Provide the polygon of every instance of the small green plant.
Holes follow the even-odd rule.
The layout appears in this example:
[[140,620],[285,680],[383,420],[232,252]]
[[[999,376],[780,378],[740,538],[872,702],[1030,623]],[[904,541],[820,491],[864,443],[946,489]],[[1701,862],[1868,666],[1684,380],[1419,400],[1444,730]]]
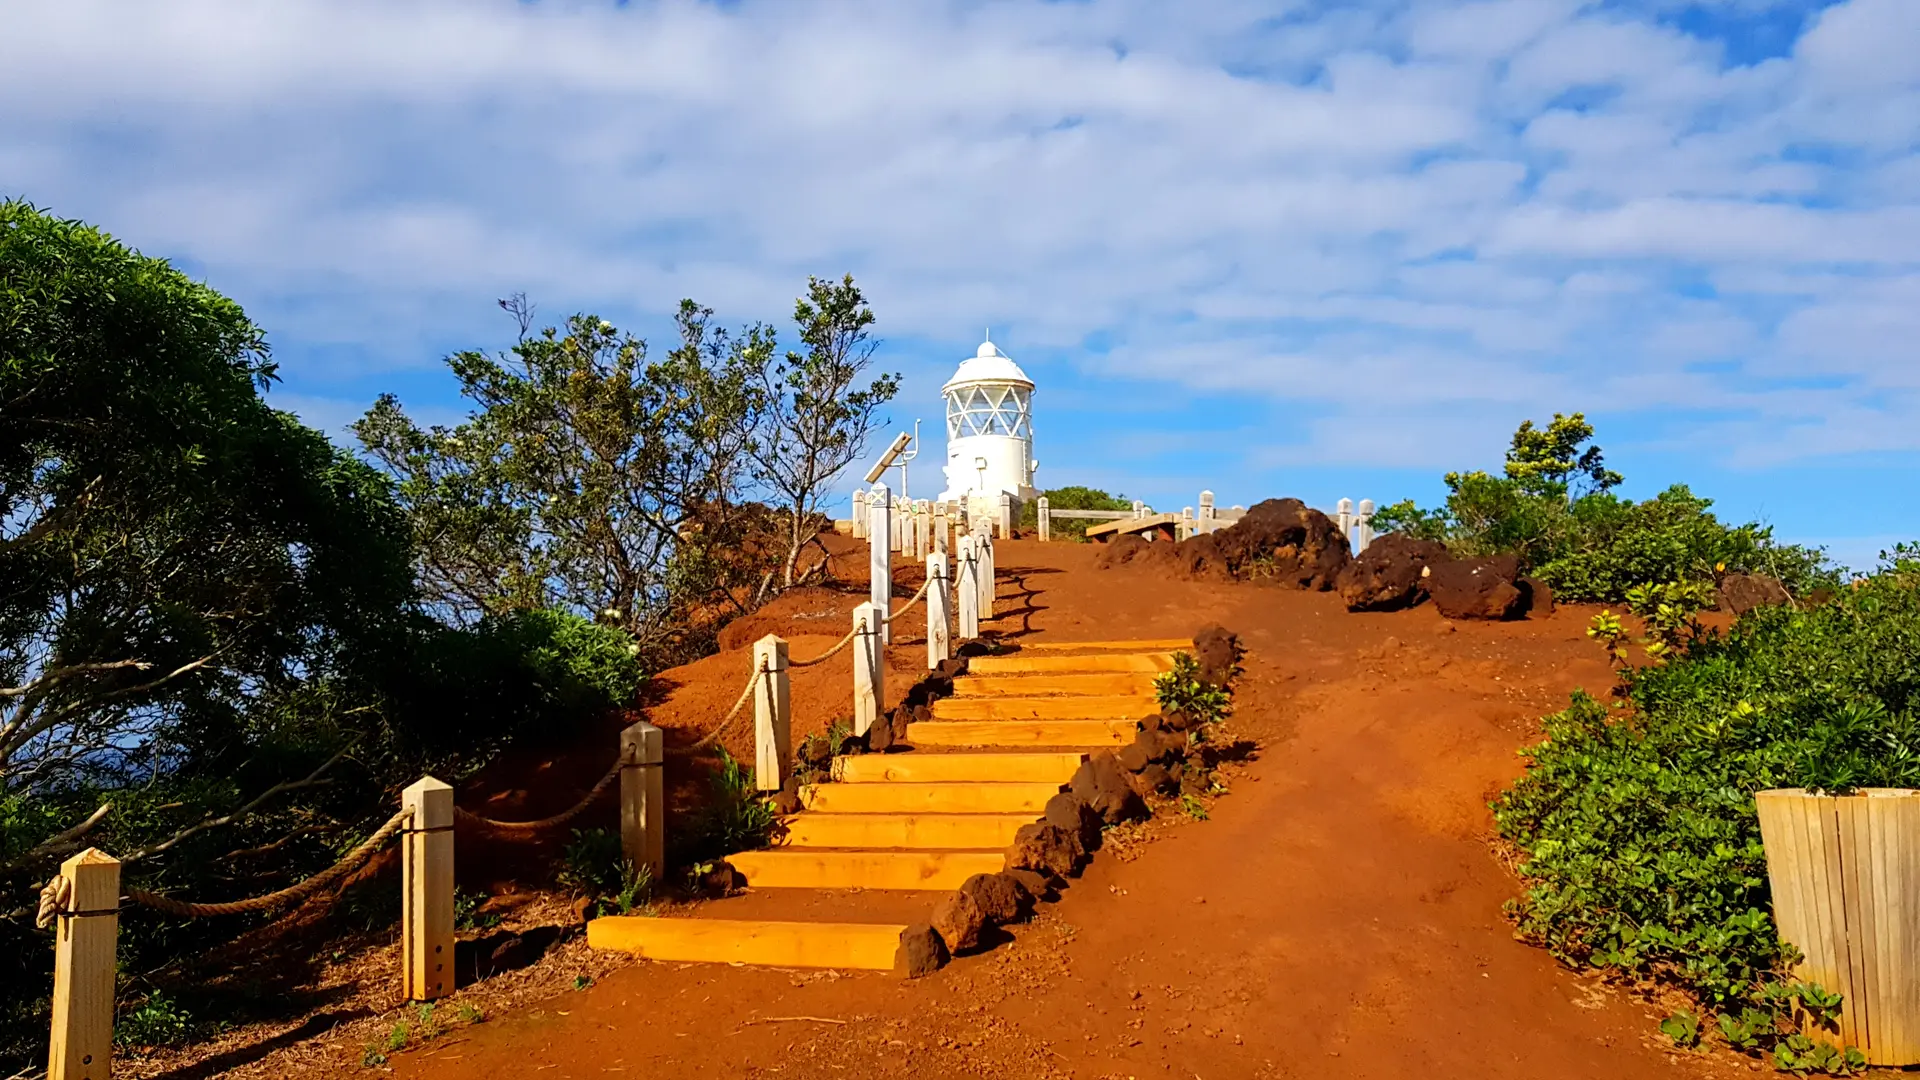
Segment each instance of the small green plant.
[[1189,817],[1195,820],[1204,821],[1209,820],[1209,812],[1203,800],[1194,794],[1188,793],[1181,795],[1181,803],[1182,811]]
[[1660,1028],[1678,1047],[1689,1048],[1696,1046],[1700,1038],[1700,1027],[1698,1015],[1689,1010],[1682,1009],[1674,1012],[1660,1023]]
[[439,1034],[435,1021],[435,1002],[424,1002],[416,1006],[416,1015],[422,1040],[431,1040]]
[[456,1014],[456,1019],[463,1024],[476,1024],[484,1022],[485,1014],[483,1010],[470,1003],[462,1003]]
[[361,1062],[363,1067],[372,1068],[386,1064],[388,1060],[387,1054],[383,1053],[377,1044],[369,1044],[363,1050]]
[[650,901],[654,885],[648,867],[636,867],[626,858],[618,835],[607,829],[575,830],[573,840],[564,851],[561,870],[557,876],[560,884],[593,901],[595,911],[601,913],[611,910],[623,915],[630,914]]
[[1701,637],[1705,630],[1698,618],[1699,613],[1715,602],[1714,590],[1711,584],[1698,581],[1672,581],[1660,584],[1642,584],[1627,588],[1626,595],[1629,607],[1644,620],[1645,628],[1645,650],[1650,658],[1663,662]]
[[582,991],[593,985],[593,978],[583,974],[581,975],[576,975],[572,983],[574,991]]
[[411,1032],[409,1026],[404,1022],[397,1022],[389,1031],[384,1048],[385,1053],[390,1054],[404,1048],[410,1038]]
[[114,1042],[122,1046],[158,1046],[181,1042],[187,1038],[192,1029],[192,1019],[188,1012],[165,994],[156,991],[152,993],[137,1007],[118,1019],[114,1026]]
[[1790,1035],[1775,1046],[1773,1051],[1774,1065],[1778,1069],[1802,1076],[1814,1073],[1838,1076],[1853,1075],[1866,1067],[1865,1056],[1856,1048],[1839,1046],[1815,1040],[1804,1034],[1796,1033]]
[[1775,1015],[1769,1011],[1751,1006],[1744,1009],[1736,1016],[1730,1013],[1723,1013],[1718,1016],[1718,1027],[1723,1038],[1730,1047],[1737,1050],[1748,1051],[1760,1048],[1764,1041],[1770,1041],[1777,1032],[1777,1023]]
[[[1154,683],[1161,712],[1180,711],[1202,723],[1199,732],[1225,719],[1231,709],[1231,692],[1202,680],[1198,661],[1190,652],[1174,654],[1172,670],[1157,677]],[[1202,734],[1197,741],[1205,741]]]
[[1624,628],[1619,616],[1609,610],[1605,610],[1593,616],[1586,631],[1586,635],[1601,643],[1606,649],[1611,663],[1617,668],[1623,668],[1628,664],[1630,657],[1629,645],[1630,637]]
[[764,847],[772,838],[778,820],[771,807],[761,799],[748,770],[721,746],[718,750],[719,764],[710,774],[708,797],[704,806],[689,816],[686,828],[672,836],[676,849],[672,863],[687,864],[716,860],[737,852]]
[[482,930],[494,928],[502,922],[501,916],[497,913],[479,914],[478,909],[489,899],[485,893],[464,888],[456,888],[454,901],[455,911],[455,925],[457,930]]

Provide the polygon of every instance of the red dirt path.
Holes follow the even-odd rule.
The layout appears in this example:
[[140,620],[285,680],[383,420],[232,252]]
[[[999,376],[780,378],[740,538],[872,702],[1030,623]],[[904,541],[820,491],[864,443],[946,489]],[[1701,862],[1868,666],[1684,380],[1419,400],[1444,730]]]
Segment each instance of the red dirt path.
[[[585,990],[457,1032],[392,1061],[399,1077],[908,1077],[1570,1077],[1700,1077],[1748,1072],[1745,1059],[1680,1055],[1663,1048],[1652,1010],[1514,941],[1500,911],[1516,884],[1492,854],[1487,800],[1520,769],[1514,750],[1538,739],[1537,716],[1560,707],[1575,686],[1603,690],[1611,680],[1600,650],[1584,638],[1585,610],[1510,625],[1449,624],[1430,609],[1384,615],[1347,615],[1332,596],[1254,586],[1160,581],[1133,570],[1096,571],[1087,545],[1013,542],[1001,547],[1003,632],[1055,640],[1185,636],[1209,620],[1239,631],[1249,650],[1231,733],[1259,744],[1204,823],[1163,815],[1150,843],[1109,845],[1077,883],[1011,940],[922,980],[691,965],[635,963]],[[676,699],[731,703],[740,653],[675,671]],[[834,698],[795,689],[797,728],[824,725]],[[902,643],[893,662],[911,670],[921,647]],[[801,657],[832,641],[823,635],[794,644]]]

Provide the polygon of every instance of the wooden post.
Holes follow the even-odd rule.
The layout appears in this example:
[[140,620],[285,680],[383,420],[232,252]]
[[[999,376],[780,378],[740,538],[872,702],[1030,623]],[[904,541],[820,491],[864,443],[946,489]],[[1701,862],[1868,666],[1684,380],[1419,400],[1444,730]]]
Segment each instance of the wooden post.
[[867,538],[869,526],[867,518],[868,502],[868,496],[865,491],[856,489],[852,497],[852,534],[855,539]]
[[623,729],[620,739],[620,823],[623,853],[635,869],[645,868],[655,883],[661,882],[665,874],[664,841],[664,742],[661,728],[641,720]]
[[1182,540],[1189,538],[1195,534],[1195,522],[1194,511],[1192,507],[1183,507],[1178,536]]
[[1208,533],[1215,531],[1216,522],[1214,493],[1209,490],[1203,490],[1199,496],[1199,507],[1196,525],[1199,532]]
[[948,555],[951,545],[949,515],[947,503],[943,501],[935,504],[933,515],[933,551],[942,555]]
[[68,901],[56,919],[56,957],[52,1006],[52,1021],[47,1080],[104,1080],[111,1075],[117,936],[117,915],[120,899],[120,861],[91,847],[63,862],[59,871],[67,885]]
[[[893,550],[893,510],[889,491],[884,483],[875,483],[870,492],[870,521],[871,525],[869,570],[870,576],[869,600],[883,611],[889,610],[891,599],[891,554]],[[890,639],[884,624],[880,627],[881,643],[886,643]]]
[[403,834],[402,855],[403,899],[401,968],[403,997],[410,1001],[427,1001],[450,995],[455,989],[454,950],[454,883],[453,788],[430,776],[425,776],[402,791],[402,806],[413,814]]
[[1050,541],[1050,504],[1046,495],[1037,496],[1036,507],[1036,522],[1039,541]]
[[993,619],[996,587],[994,542],[991,537],[983,534],[976,547],[979,598],[978,617],[982,622]]
[[1358,545],[1357,552],[1363,552],[1371,543],[1373,536],[1371,521],[1375,508],[1371,499],[1362,499],[1359,504],[1356,519],[1358,535]]
[[949,601],[948,560],[944,553],[935,552],[926,555],[927,590],[926,594],[928,665],[930,671],[951,656]]
[[864,735],[880,720],[884,699],[884,641],[881,632],[884,628],[885,607],[869,602],[856,606],[852,618],[856,634],[853,642],[854,698],[853,734]]
[[997,500],[996,515],[997,535],[1002,538],[1011,538],[1013,534],[1014,520],[1013,496],[1009,493],[1001,492]]
[[974,536],[963,534],[958,541],[960,573],[956,592],[958,606],[957,625],[957,636],[962,641],[973,640],[979,636],[979,602],[977,540]]
[[1134,500],[1132,504],[1132,515],[1133,519],[1139,519],[1146,516],[1145,503],[1140,500]]
[[771,633],[756,641],[753,652],[753,662],[762,684],[755,691],[755,732],[756,784],[760,791],[779,791],[791,765],[791,699],[788,642]]
[[1353,501],[1348,498],[1343,498],[1338,501],[1335,520],[1342,536],[1348,540],[1351,545],[1354,541],[1351,533],[1353,518]]

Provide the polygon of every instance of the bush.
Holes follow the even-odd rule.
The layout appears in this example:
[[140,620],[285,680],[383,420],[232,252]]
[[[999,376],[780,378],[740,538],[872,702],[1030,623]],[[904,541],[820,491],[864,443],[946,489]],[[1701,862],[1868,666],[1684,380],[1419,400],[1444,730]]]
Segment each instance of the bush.
[[1726,637],[1703,636],[1666,663],[1622,673],[1621,701],[1612,707],[1582,693],[1546,723],[1547,740],[1529,750],[1530,769],[1492,805],[1500,832],[1524,853],[1525,894],[1509,906],[1521,932],[1569,964],[1606,968],[1679,987],[1722,1015],[1722,1028],[1752,1029],[1750,1009],[1775,1011],[1823,1000],[1813,988],[1782,988],[1786,959],[1774,925],[1753,793],[1771,787],[1797,786],[1841,792],[1863,785],[1920,786],[1920,560],[1901,548],[1884,571],[1816,609],[1764,608],[1747,614]]
[[[1131,510],[1132,502],[1124,496],[1085,486],[1074,485],[1048,490],[1042,493],[1048,500],[1050,509],[1121,511]],[[1050,531],[1051,539],[1084,542],[1086,529],[1101,522],[1092,519],[1058,518],[1052,521]],[[1029,500],[1022,508],[1020,526],[1026,529],[1037,529],[1037,500]]]
[[770,841],[777,819],[772,809],[761,799],[749,771],[723,747],[718,747],[719,763],[710,775],[710,792],[704,804],[689,816],[683,831],[670,834],[669,841],[674,847],[672,862],[677,865],[692,865],[722,858],[735,853],[763,847]]

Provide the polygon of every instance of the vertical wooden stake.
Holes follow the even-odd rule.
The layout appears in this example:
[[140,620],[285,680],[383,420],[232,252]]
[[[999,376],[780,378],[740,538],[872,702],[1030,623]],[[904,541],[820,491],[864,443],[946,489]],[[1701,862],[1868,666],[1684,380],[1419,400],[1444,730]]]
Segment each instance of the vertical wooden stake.
[[958,540],[960,573],[956,592],[958,601],[957,634],[961,641],[973,640],[979,636],[979,603],[977,537],[963,534]]
[[951,656],[949,600],[948,559],[944,553],[937,552],[926,555],[927,590],[926,594],[928,665],[930,671]]
[[1007,492],[1001,492],[998,497],[996,509],[996,519],[997,535],[1002,538],[1011,538],[1013,534],[1014,518],[1013,496]]
[[1375,507],[1371,499],[1361,499],[1355,518],[1358,536],[1358,545],[1356,553],[1364,551],[1370,545],[1373,538],[1373,533],[1371,522]]
[[868,601],[856,607],[852,616],[856,634],[852,644],[854,676],[854,711],[853,734],[864,735],[880,720],[884,699],[884,643],[881,633],[885,608]]
[[113,1032],[120,861],[91,847],[63,862],[59,872],[68,884],[68,902],[56,921],[56,959],[52,1007],[52,1021],[47,1080],[106,1080],[110,1076]]
[[1208,533],[1215,531],[1216,520],[1215,511],[1215,494],[1209,490],[1203,490],[1199,496],[1199,510],[1196,525],[1199,532]]
[[981,621],[991,621],[994,617],[996,582],[995,550],[993,540],[983,533],[976,545],[977,574],[979,593],[978,616]]
[[1184,540],[1195,534],[1195,519],[1193,507],[1183,507],[1181,521],[1179,527],[1179,539]]
[[1355,541],[1351,533],[1353,521],[1353,501],[1348,498],[1338,499],[1335,520],[1342,536],[1351,544]]
[[[869,601],[885,612],[891,603],[891,554],[893,550],[893,510],[890,494],[884,483],[875,483],[870,490],[870,558],[869,563],[870,585]],[[881,643],[891,640],[883,623],[879,628]]]
[[1036,521],[1038,537],[1042,542],[1050,540],[1050,505],[1047,497],[1043,495],[1037,497],[1036,506]]
[[767,635],[756,642],[753,652],[754,669],[761,674],[754,698],[755,710],[756,784],[760,791],[777,791],[781,789],[791,764],[791,701],[788,642],[775,635]]
[[430,776],[425,776],[402,791],[402,807],[413,812],[402,845],[403,906],[401,963],[403,996],[410,1001],[427,1001],[447,996],[454,991],[454,879],[453,788]]
[[864,490],[856,490],[852,497],[852,512],[853,530],[852,534],[855,539],[862,539],[867,537],[869,528],[867,517],[868,513],[868,496]]
[[665,872],[664,845],[664,743],[661,728],[641,720],[629,726],[621,732],[620,821],[623,853],[636,870],[645,868],[657,884],[663,880]]
[[949,517],[946,502],[936,503],[933,513],[933,551],[944,556],[949,553],[951,542],[949,531]]

